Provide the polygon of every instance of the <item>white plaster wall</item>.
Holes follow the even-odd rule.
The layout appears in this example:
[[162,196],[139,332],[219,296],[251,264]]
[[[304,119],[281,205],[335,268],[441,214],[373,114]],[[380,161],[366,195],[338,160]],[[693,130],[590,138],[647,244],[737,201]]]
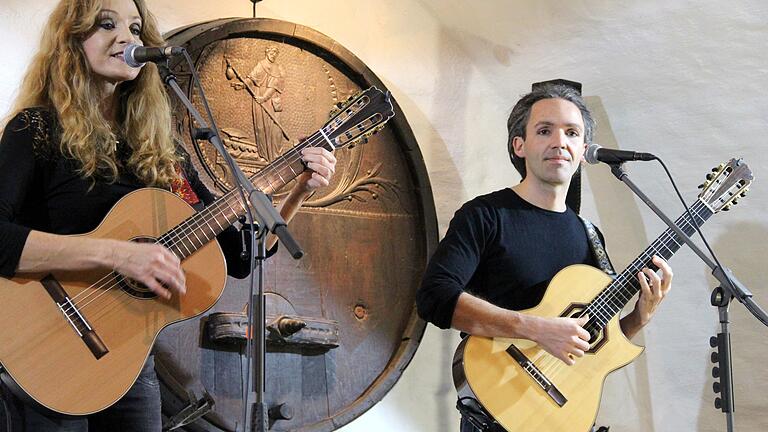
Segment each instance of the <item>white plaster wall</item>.
[[[752,290],[757,301],[768,306],[767,269],[763,262],[768,236],[768,188],[764,179],[768,161],[764,143],[768,124],[768,61],[764,52],[768,33],[768,4],[763,0],[704,1],[656,0],[629,2],[570,0],[523,1],[519,0],[413,0],[371,1],[266,0],[258,5],[257,15],[299,23],[327,34],[362,59],[389,87],[405,112],[421,147],[432,184],[442,234],[458,205],[476,195],[514,184],[518,179],[507,159],[505,148],[505,118],[518,96],[528,90],[531,82],[561,77],[582,82],[590,104],[600,119],[598,139],[603,145],[655,153],[666,161],[689,204],[696,198],[697,186],[711,167],[731,157],[744,156],[757,176],[751,194],[731,212],[715,216],[703,229],[721,259]],[[672,261],[675,272],[674,289],[654,320],[636,340],[649,346],[640,360],[608,377],[598,422],[619,431],[725,431],[724,416],[712,407],[708,337],[718,330],[716,311],[708,305],[712,280],[692,252],[683,249]],[[450,380],[449,364],[458,336],[429,327],[414,360],[393,390],[377,406],[341,430],[348,431],[456,431],[455,397]],[[586,168],[583,213],[597,222],[605,233],[615,266],[622,268],[663,230],[661,223],[600,165]],[[732,308],[737,405],[736,426],[741,431],[768,431],[768,374],[765,367],[767,331],[737,303]],[[0,0],[0,51],[4,62],[0,72],[0,112],[6,113],[53,1],[45,0]],[[251,2],[244,0],[148,0],[164,30],[221,17],[251,16]],[[675,219],[682,211],[659,165],[638,163],[630,167],[631,177]]]

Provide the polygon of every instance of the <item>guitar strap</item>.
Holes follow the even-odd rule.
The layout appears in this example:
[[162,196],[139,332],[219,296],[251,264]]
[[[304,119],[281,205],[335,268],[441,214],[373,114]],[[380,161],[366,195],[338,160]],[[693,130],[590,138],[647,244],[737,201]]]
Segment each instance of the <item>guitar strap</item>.
[[201,201],[192,188],[184,172],[181,167],[177,165],[175,169],[178,175],[178,177],[171,182],[171,192],[178,196],[191,206],[193,206]]
[[588,219],[579,216],[584,226],[594,256],[601,270],[610,276],[615,277],[616,273],[610,261],[600,238],[594,225]]

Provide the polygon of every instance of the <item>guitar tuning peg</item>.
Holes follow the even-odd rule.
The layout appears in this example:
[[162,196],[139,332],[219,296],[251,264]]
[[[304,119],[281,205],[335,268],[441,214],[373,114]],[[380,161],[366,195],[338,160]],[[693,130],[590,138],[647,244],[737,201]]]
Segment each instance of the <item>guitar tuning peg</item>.
[[725,211],[729,211],[730,209],[730,205],[731,207],[730,203],[729,205],[724,206],[722,210]]
[[708,183],[703,183],[697,186],[698,189],[703,189],[706,185]]
[[741,197],[745,197],[747,195],[747,191],[746,189],[740,193],[739,196]]
[[332,106],[329,112],[329,118],[333,118],[334,117],[340,113],[343,107],[342,101],[332,105]]
[[707,180],[711,180],[715,177],[715,173],[713,172],[706,174],[706,178]]
[[733,199],[732,201],[732,205],[736,205],[738,204],[738,200],[737,199]]

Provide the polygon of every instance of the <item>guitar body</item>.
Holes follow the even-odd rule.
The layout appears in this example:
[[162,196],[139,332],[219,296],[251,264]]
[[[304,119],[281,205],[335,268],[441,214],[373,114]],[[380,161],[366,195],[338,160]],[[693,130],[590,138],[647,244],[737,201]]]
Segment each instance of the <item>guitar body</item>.
[[[150,295],[132,295],[120,285],[107,289],[88,288],[106,277],[110,280],[114,274],[108,271],[56,272],[52,274],[101,340],[108,351],[99,358],[88,348],[40,281],[46,274],[29,274],[9,280],[0,278],[0,304],[4,308],[0,318],[0,360],[10,376],[33,399],[49,409],[69,415],[85,415],[105,409],[121,398],[134,383],[160,330],[172,323],[200,315],[213,306],[222,293],[226,282],[226,265],[218,242],[210,241],[181,263],[187,278],[187,293],[182,296],[174,295],[169,301]],[[142,239],[155,239],[177,225],[196,212],[188,204],[170,192],[148,188],[130,193],[117,202],[96,230],[82,236],[125,240]]]
[[[226,264],[220,246],[211,240],[246,213],[237,191],[230,191],[198,213],[185,202],[172,193],[158,189],[147,188],[130,193],[117,202],[99,226],[84,237],[140,241],[164,244],[180,259],[186,276],[187,294],[166,300],[157,297],[144,287],[111,271],[65,271],[25,275],[8,280],[0,278],[0,362],[14,382],[32,399],[50,410],[69,415],[85,415],[105,409],[121,398],[135,382],[160,331],[169,324],[198,316],[212,307],[221,296],[226,282]],[[304,148],[321,147],[331,151],[366,139],[384,126],[395,114],[389,94],[372,87],[345,101],[322,128],[277,158],[250,179],[255,187],[267,193],[278,190],[306,170],[300,153]]]
[[[629,363],[642,353],[643,349],[629,342],[620,329],[618,318],[614,316],[599,336],[591,342],[593,348],[572,366],[568,366],[545,351],[532,341],[527,340],[468,336],[458,348],[454,358],[454,380],[460,396],[474,396],[492,416],[508,431],[588,431],[593,424],[598,410],[604,380],[609,373]],[[561,270],[552,280],[540,304],[522,313],[545,317],[573,316],[591,302],[612,280],[602,271],[586,265],[574,265]],[[533,378],[507,350],[512,344],[546,376],[567,401],[560,406]]]

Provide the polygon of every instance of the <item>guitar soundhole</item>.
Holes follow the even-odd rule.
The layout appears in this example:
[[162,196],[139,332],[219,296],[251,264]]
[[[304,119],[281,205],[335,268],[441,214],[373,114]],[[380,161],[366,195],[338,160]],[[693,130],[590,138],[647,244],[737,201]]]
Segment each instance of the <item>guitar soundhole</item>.
[[[138,299],[153,299],[158,296],[143,284],[132,279],[126,278],[122,278],[120,285],[121,289],[129,295]],[[132,241],[144,243],[156,243],[156,239],[151,237],[137,237],[130,240]]]
[[[591,318],[585,327],[585,328],[590,334],[590,350],[586,353],[594,353],[607,342],[608,339],[607,328],[600,326]],[[563,317],[580,318],[585,308],[587,308],[588,304],[573,303],[559,316]]]

